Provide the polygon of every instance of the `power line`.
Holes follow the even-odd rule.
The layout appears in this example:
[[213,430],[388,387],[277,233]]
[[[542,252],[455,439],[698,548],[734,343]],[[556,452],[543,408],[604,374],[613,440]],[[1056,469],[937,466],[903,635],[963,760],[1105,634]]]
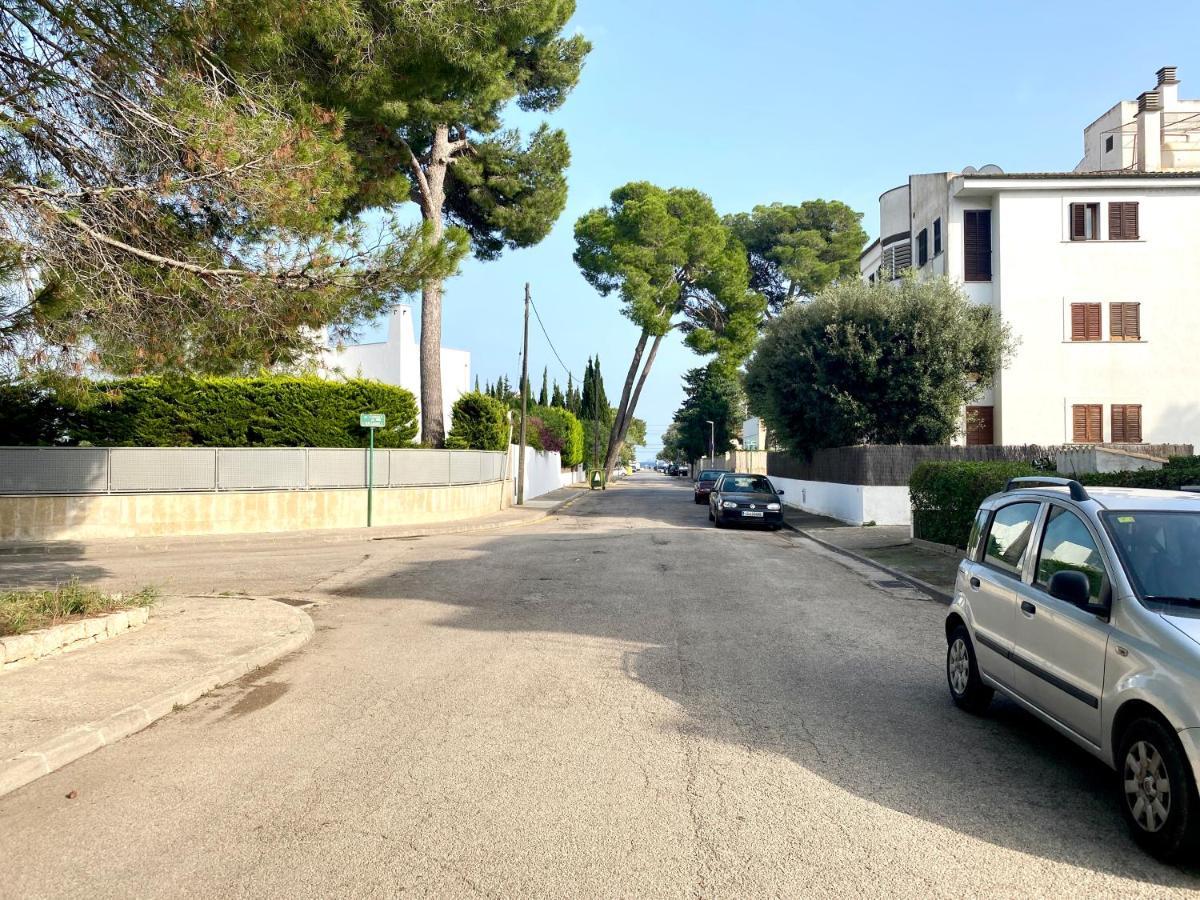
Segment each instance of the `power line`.
[[549,346],[563,369],[573,380],[575,377],[569,368],[565,365],[553,344],[541,319],[535,303],[531,300],[531,304],[537,321]]

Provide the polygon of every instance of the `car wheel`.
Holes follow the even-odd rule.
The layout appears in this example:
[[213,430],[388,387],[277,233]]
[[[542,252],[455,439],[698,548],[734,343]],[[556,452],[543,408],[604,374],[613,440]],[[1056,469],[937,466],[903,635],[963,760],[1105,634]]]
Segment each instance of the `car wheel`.
[[708,512],[708,518],[710,522],[715,520],[714,519],[714,515],[711,507],[710,505]]
[[1170,862],[1191,856],[1200,845],[1200,805],[1195,782],[1181,746],[1172,731],[1158,719],[1148,717],[1135,720],[1125,731],[1119,746],[1117,758],[1123,802],[1122,810],[1134,838],[1147,852],[1163,861]]
[[965,625],[960,624],[950,633],[947,654],[947,679],[953,701],[958,707],[974,714],[981,714],[985,712],[993,699],[994,691],[983,683],[980,676],[972,641]]

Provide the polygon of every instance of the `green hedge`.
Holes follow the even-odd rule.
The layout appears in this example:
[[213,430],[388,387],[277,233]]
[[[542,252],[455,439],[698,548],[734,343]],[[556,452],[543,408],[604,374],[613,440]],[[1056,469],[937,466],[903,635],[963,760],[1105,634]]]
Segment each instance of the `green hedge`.
[[[1057,474],[1041,472],[1022,462],[988,461],[984,462],[929,462],[921,464],[914,471],[909,481],[914,537],[965,548],[976,510],[984,498],[1003,489],[1007,479],[1024,475]],[[1200,485],[1200,457],[1174,457],[1160,470],[1108,473],[1092,473],[1076,477],[1084,485],[1176,490],[1185,485]]]
[[564,468],[572,468],[583,462],[584,440],[583,426],[579,419],[567,410],[554,407],[539,407],[535,411],[538,423],[540,449],[560,452],[561,464]]
[[399,387],[368,380],[333,381],[311,376],[268,376],[249,378],[178,378],[142,377],[105,383],[80,396],[35,391],[36,409],[54,423],[51,433],[28,428],[29,417],[5,406],[29,396],[29,388],[8,388],[0,393],[0,444],[54,443],[71,445],[86,442],[97,446],[366,447],[368,432],[358,426],[360,412],[384,413],[389,425],[375,433],[377,447],[411,447],[417,431],[418,406],[412,393]]
[[472,449],[498,451],[507,450],[509,437],[508,410],[503,403],[480,392],[470,392],[459,397],[452,409],[452,428],[446,439],[446,447],[453,449]]
[[948,462],[924,462],[915,468],[909,482],[914,536],[921,539],[965,548],[977,508],[984,498],[1003,489],[1008,478],[1039,474],[1030,464],[1022,462]]

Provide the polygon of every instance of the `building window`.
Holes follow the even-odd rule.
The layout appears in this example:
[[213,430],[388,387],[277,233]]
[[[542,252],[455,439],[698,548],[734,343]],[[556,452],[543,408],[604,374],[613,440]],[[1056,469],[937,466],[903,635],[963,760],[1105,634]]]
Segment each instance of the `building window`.
[[934,220],[933,227],[933,255],[936,256],[942,253],[942,223],[940,217]]
[[1105,152],[1111,152],[1114,147],[1114,137],[1110,135],[1105,138]]
[[970,282],[988,282],[992,280],[991,257],[991,210],[965,210],[963,219],[964,233],[963,241],[964,253],[964,280]]
[[981,446],[994,444],[994,406],[966,406],[966,446]]
[[1099,443],[1103,442],[1102,429],[1102,404],[1077,404],[1072,407],[1073,431],[1073,443]]
[[1101,303],[1071,303],[1071,341],[1101,341]]
[[1109,240],[1137,240],[1139,236],[1139,211],[1137,202],[1112,202],[1108,204],[1109,226]]
[[1099,240],[1099,203],[1071,203],[1070,208],[1070,241],[1086,241]]
[[1114,341],[1137,341],[1141,339],[1140,332],[1140,303],[1132,302],[1122,302],[1120,303],[1111,303],[1109,309],[1110,331],[1110,339]]
[[1120,405],[1114,404],[1111,408],[1111,440],[1115,443],[1142,443],[1141,412],[1141,405]]
[[881,269],[888,280],[895,280],[899,278],[904,270],[912,266],[912,249],[910,240],[906,239],[886,247],[882,252],[882,262]]
[[918,267],[923,267],[928,261],[928,229],[922,229],[917,236],[917,243]]

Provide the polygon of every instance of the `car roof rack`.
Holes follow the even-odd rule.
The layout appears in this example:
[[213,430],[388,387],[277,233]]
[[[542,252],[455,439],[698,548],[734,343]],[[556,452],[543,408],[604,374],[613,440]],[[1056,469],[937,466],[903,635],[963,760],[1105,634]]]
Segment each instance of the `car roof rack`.
[[1071,500],[1084,501],[1091,499],[1083,485],[1074,479],[1046,476],[1023,476],[1008,479],[1004,489],[1005,492],[1021,487],[1056,486],[1069,488]]

